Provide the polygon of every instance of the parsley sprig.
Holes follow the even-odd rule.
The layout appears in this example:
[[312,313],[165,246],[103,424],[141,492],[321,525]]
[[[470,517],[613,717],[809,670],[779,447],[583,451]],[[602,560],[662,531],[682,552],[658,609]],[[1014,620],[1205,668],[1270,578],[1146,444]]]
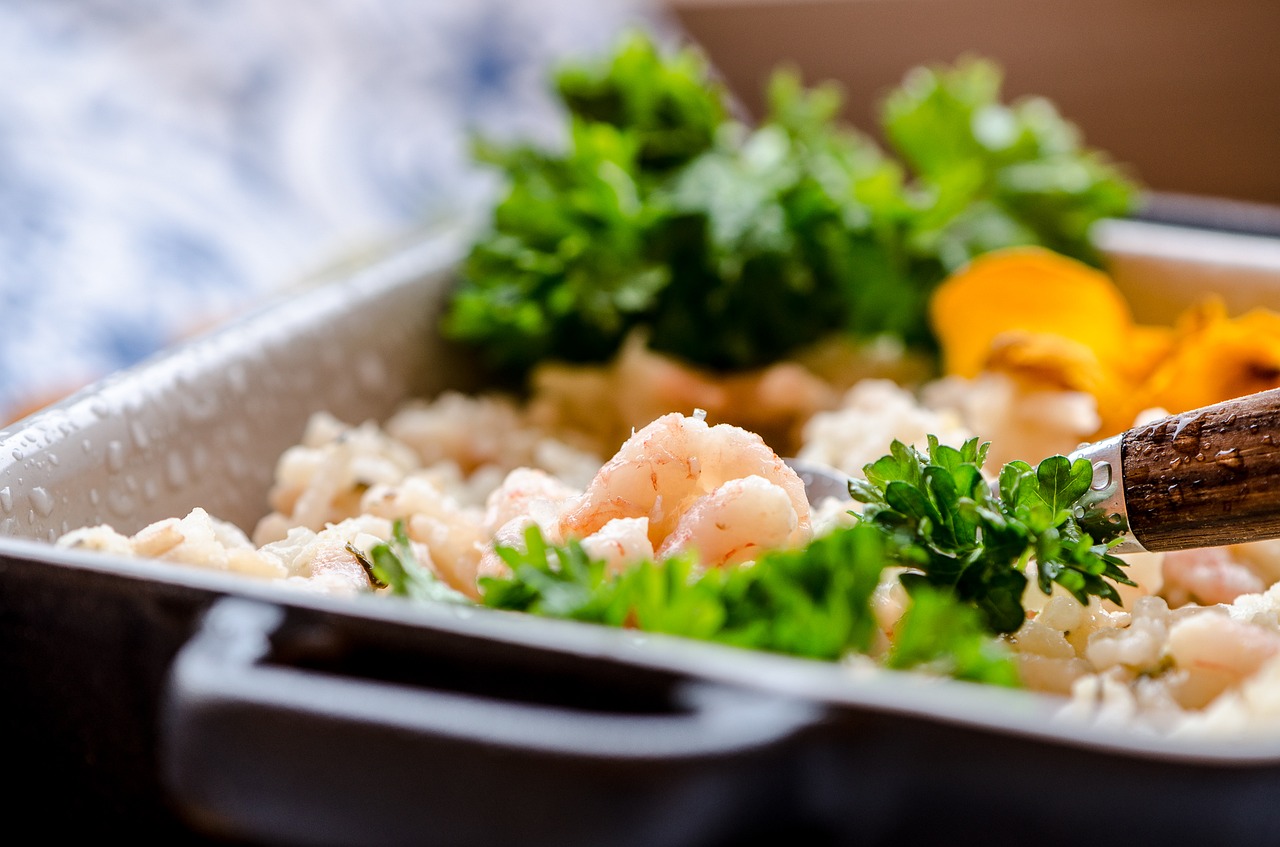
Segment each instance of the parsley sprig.
[[[536,526],[526,531],[524,550],[502,546],[497,551],[511,569],[510,576],[480,580],[485,606],[694,638],[828,661],[872,649],[877,627],[870,600],[885,567],[893,563],[888,539],[872,525],[838,528],[799,549],[770,551],[751,565],[702,569],[690,555],[678,556],[659,562],[643,562],[619,574],[609,574],[603,561],[592,560],[574,539],[561,546],[547,544]],[[884,660],[892,668],[919,668],[964,679],[1004,685],[1018,684],[1010,653],[992,638],[975,611],[944,590],[921,593],[894,632],[894,645]]]
[[893,558],[911,569],[900,577],[912,595],[923,585],[946,589],[981,612],[987,627],[1001,634],[1016,631],[1026,619],[1022,599],[1027,584],[1026,567],[1034,557],[1038,588],[1047,595],[1057,583],[1083,604],[1093,596],[1120,602],[1114,583],[1135,584],[1125,575],[1123,561],[1107,551],[1125,527],[1108,522],[1091,507],[1092,466],[1087,460],[1053,456],[1034,466],[1022,461],[1009,462],[1001,470],[995,492],[981,472],[988,446],[975,438],[954,449],[930,435],[926,454],[895,440],[889,454],[864,468],[866,479],[851,481],[850,494],[865,505],[859,520],[884,532]]
[[476,346],[506,377],[519,377],[541,360],[606,362],[633,329],[646,331],[651,347],[698,365],[726,371],[771,364],[826,334],[893,335],[926,350],[935,344],[926,316],[927,297],[939,281],[976,254],[1001,247],[1037,244],[1092,262],[1097,259],[1088,231],[1097,219],[1128,214],[1136,198],[1134,185],[1098,153],[1081,145],[1078,132],[1043,99],[1001,103],[999,69],[978,59],[914,72],[885,100],[881,125],[889,150],[840,122],[841,94],[831,85],[805,88],[794,73],[781,69],[768,84],[768,109],[755,126],[733,117],[729,95],[694,48],[665,52],[647,35],[632,32],[605,61],[568,64],[555,77],[568,128],[562,149],[477,143],[478,158],[503,174],[508,188],[494,206],[489,228],[474,244],[445,313],[445,334]]

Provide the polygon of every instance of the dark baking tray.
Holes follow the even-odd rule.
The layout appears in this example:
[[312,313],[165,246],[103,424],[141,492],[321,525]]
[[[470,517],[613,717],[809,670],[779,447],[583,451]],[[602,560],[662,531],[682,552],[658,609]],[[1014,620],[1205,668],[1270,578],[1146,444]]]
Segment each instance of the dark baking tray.
[[[488,610],[413,606],[384,597],[330,598],[204,570],[56,548],[49,543],[67,529],[107,521],[126,532],[199,505],[247,528],[262,514],[276,456],[299,438],[310,412],[324,408],[351,422],[387,416],[401,399],[477,384],[473,367],[434,334],[439,299],[468,240],[460,229],[429,234],[375,261],[290,292],[253,314],[112,377],[0,433],[0,719],[7,730],[5,808],[50,839],[117,834],[184,842],[223,841],[272,844],[732,844],[757,842],[1064,844],[1105,836],[1133,843],[1270,843],[1280,828],[1280,732],[1199,741],[1120,733],[1053,720],[1048,698],[900,674],[867,675],[840,666]],[[1165,308],[1178,295],[1241,280],[1235,302],[1280,302],[1280,244],[1268,239],[1128,221],[1099,233],[1118,280],[1137,302]]]

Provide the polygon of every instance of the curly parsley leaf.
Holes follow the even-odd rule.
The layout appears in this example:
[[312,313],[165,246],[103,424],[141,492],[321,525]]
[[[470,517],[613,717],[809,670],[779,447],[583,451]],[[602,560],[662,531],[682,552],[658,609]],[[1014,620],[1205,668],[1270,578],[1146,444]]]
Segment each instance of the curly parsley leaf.
[[957,602],[952,594],[925,586],[912,593],[910,605],[894,629],[891,649],[885,661],[887,667],[895,669],[915,668],[961,679],[1009,687],[1018,687],[1021,683],[1007,646],[990,637],[981,615],[973,607]]
[[[873,644],[877,628],[870,601],[885,567],[894,564],[885,537],[870,526],[854,526],[823,535],[801,549],[769,551],[753,564],[724,568],[699,569],[693,556],[679,556],[660,562],[644,562],[616,575],[608,573],[603,562],[591,560],[577,541],[548,546],[535,526],[526,531],[524,550],[502,547],[498,552],[511,568],[510,576],[480,580],[485,606],[682,636],[817,659],[835,660],[849,653],[866,653]],[[900,625],[903,643],[887,660],[894,669],[917,667],[962,678],[1011,684],[1017,681],[1012,660],[976,622],[975,612],[943,592],[935,592],[922,601],[919,610]]]
[[710,79],[710,70],[704,57],[696,51],[686,49],[665,57],[652,40],[635,32],[624,35],[605,66],[567,65],[556,72],[556,90],[570,115],[582,123],[603,123],[628,132],[637,140],[636,163],[642,172],[658,172],[680,166],[710,148],[727,115],[728,94]]
[[1038,244],[1096,261],[1087,233],[1098,218],[1125,214],[1134,202],[1134,187],[1099,155],[1080,146],[1077,132],[1041,100],[1002,105],[996,66],[976,61],[913,73],[884,106],[884,129],[902,162],[839,122],[841,94],[831,85],[806,89],[794,73],[781,69],[770,80],[767,113],[755,128],[733,118],[727,94],[696,49],[663,52],[645,35],[631,34],[607,61],[566,66],[555,78],[569,127],[563,150],[478,145],[477,155],[506,176],[507,190],[494,208],[491,226],[474,244],[444,317],[444,334],[481,347],[485,358],[507,376],[519,377],[542,359],[597,363],[612,358],[628,334],[643,328],[652,348],[724,372],[774,363],[826,334],[893,335],[926,351],[935,344],[926,313],[929,294],[948,272],[982,251],[1019,244]]
[[999,493],[993,492],[981,471],[988,447],[975,438],[954,449],[930,436],[926,454],[895,440],[888,455],[864,468],[866,479],[850,482],[850,494],[865,505],[859,522],[876,527],[890,540],[893,557],[913,569],[901,578],[913,596],[926,587],[947,589],[982,613],[987,628],[998,633],[1014,632],[1026,619],[1021,599],[1026,585],[1025,566],[1035,558],[1038,588],[1047,595],[1056,582],[1083,604],[1093,595],[1119,603],[1115,583],[1133,584],[1123,570],[1124,562],[1108,552],[1109,543],[1120,536],[1124,526],[1095,519],[1090,504],[1091,464],[1086,460],[1052,456],[1035,467],[1020,461],[1007,463],[998,475]]
[[1002,74],[995,64],[969,57],[948,68],[918,68],[885,101],[882,117],[886,137],[913,173],[919,213],[912,223],[911,244],[925,257],[938,259],[946,270],[954,269],[978,254],[1001,247],[1038,244],[1096,265],[1099,257],[1089,237],[1089,229],[1098,218],[1123,216],[1132,210],[1137,197],[1132,182],[1101,154],[1082,145],[1078,129],[1062,118],[1048,100],[1030,97],[1008,105],[1000,101]]
[[495,207],[493,234],[474,245],[463,267],[465,282],[453,295],[444,330],[458,339],[485,340],[485,357],[502,368],[520,370],[543,358],[590,361],[608,358],[625,335],[655,309],[659,293],[667,286],[671,273],[666,263],[652,257],[648,237],[656,211],[644,201],[639,183],[636,139],[604,123],[574,125],[571,150],[562,157],[525,149],[511,151],[483,150],[484,156],[505,166],[513,180],[507,196]]

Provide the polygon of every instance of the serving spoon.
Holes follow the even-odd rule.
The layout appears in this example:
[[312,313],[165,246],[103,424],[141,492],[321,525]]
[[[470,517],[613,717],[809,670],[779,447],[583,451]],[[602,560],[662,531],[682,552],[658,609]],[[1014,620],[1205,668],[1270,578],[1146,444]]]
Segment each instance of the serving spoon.
[[[1166,551],[1216,546],[1280,538],[1280,389],[1273,389],[1164,418],[1078,448],[1068,458],[1087,458],[1094,467],[1093,487],[1098,507],[1125,520],[1128,530],[1116,552]],[[787,460],[804,482],[811,503],[833,496],[848,498],[848,477],[833,469],[796,459]]]

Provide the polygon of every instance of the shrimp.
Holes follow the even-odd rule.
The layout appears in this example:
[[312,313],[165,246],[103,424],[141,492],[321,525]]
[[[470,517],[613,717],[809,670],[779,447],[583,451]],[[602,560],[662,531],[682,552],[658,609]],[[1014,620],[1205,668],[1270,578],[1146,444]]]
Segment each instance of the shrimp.
[[[654,551],[648,536],[648,522],[646,518],[622,518],[609,521],[600,530],[580,540],[583,550],[593,560],[603,561],[608,573],[616,575],[639,563],[655,559]],[[483,551],[477,573],[482,577],[509,577],[510,569],[496,551],[497,547],[509,547],[519,550],[526,549],[525,533],[529,527],[537,524],[536,519],[528,515],[514,517],[495,532],[491,542]]]
[[609,573],[618,574],[638,563],[654,559],[654,551],[648,536],[648,522],[646,518],[622,518],[609,521],[598,531],[582,540],[582,548],[593,559],[603,560]]
[[1269,661],[1280,654],[1280,634],[1263,626],[1233,619],[1227,614],[1215,609],[1197,613],[1173,625],[1168,636],[1166,650],[1178,668],[1186,673],[1175,694],[1182,708],[1201,708],[1227,689],[1238,685],[1258,671]]
[[1168,599],[1170,606],[1175,607],[1194,602],[1206,605],[1233,602],[1237,596],[1263,592],[1267,586],[1259,576],[1245,564],[1236,560],[1227,548],[1204,548],[1169,552],[1163,558],[1163,595]]
[[[709,543],[717,515],[728,517],[736,511],[751,511],[748,504],[768,502],[783,512],[788,531],[780,533],[773,517],[766,527],[745,526],[738,528],[741,537],[722,537],[714,542],[718,552],[713,557],[733,556],[736,548],[803,544],[812,536],[810,508],[800,478],[755,434],[728,424],[709,426],[700,416],[664,415],[632,435],[596,475],[582,495],[568,503],[559,523],[561,537],[588,537],[610,521],[622,518],[648,518],[648,536],[655,550],[662,551],[665,540],[679,529],[684,542],[672,542],[672,546],[692,544],[695,537]],[[737,486],[706,501],[681,525],[682,519],[698,502],[729,482],[753,476],[781,491],[783,497],[767,494],[758,482]],[[734,508],[733,500],[749,496],[747,501]]]
[[753,475],[730,481],[697,500],[680,517],[673,532],[667,536],[658,552],[660,559],[695,549],[704,564],[715,566],[733,564],[753,559],[763,550],[787,545],[796,531],[798,517],[785,490],[760,476]]
[[485,531],[493,533],[513,519],[523,515],[532,515],[545,532],[556,524],[555,517],[564,503],[579,492],[545,471],[527,467],[513,469],[500,485],[488,496],[483,521]]
[[489,542],[476,547],[481,550],[476,576],[496,577],[506,575],[509,570],[494,548],[501,546],[523,549],[526,530],[531,526],[537,526],[546,540],[551,543],[560,543],[559,517],[565,503],[580,493],[546,472],[538,469],[523,467],[515,469],[508,474],[501,485],[490,494],[487,500],[482,525],[483,532],[491,536]]

